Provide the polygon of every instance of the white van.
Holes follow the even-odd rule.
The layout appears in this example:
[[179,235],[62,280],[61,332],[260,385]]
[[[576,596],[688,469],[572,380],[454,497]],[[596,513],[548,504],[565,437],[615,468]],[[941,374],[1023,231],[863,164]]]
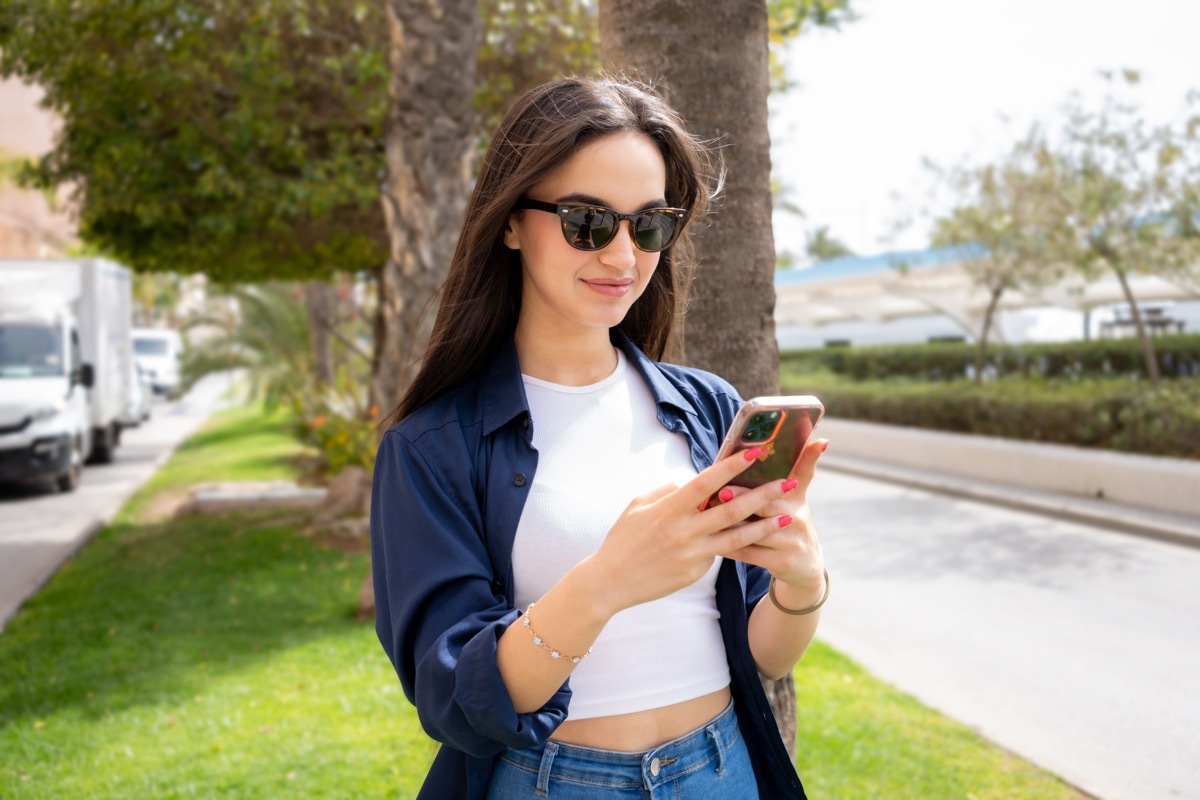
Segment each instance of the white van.
[[53,480],[63,492],[77,487],[84,462],[111,463],[118,445],[131,390],[131,279],[128,269],[103,259],[0,260],[0,482],[31,483]]
[[132,332],[133,351],[136,361],[148,378],[153,391],[158,394],[169,395],[173,394],[178,390],[180,383],[180,365],[183,349],[182,337],[176,330],[168,329],[134,328]]

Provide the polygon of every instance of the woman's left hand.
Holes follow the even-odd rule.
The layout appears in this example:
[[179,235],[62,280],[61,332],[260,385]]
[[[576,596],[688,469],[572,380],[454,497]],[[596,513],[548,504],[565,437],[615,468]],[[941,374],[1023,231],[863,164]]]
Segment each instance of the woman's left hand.
[[[728,557],[765,568],[774,576],[776,581],[806,592],[810,589],[818,595],[823,585],[824,560],[807,501],[807,492],[815,473],[817,461],[828,445],[828,439],[818,439],[807,443],[790,476],[800,484],[780,499],[767,504],[756,513],[760,517],[791,517],[789,522],[756,543],[724,554]],[[729,486],[737,494],[748,490],[735,486]]]

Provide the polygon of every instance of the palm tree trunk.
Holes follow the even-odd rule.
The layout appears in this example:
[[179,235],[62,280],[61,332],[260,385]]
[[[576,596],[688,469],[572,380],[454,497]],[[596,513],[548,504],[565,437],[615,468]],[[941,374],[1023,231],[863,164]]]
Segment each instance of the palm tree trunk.
[[[710,226],[696,232],[697,271],[685,326],[683,361],[726,377],[745,397],[778,393],[779,358],[774,323],[774,254],[767,104],[769,88],[767,10],[763,0],[602,0],[600,11],[601,52],[609,69],[661,82],[660,92],[682,115],[692,133],[719,146],[728,172],[723,197],[715,207]],[[783,738],[793,756],[796,728],[795,690],[790,675],[779,682],[763,682]]]
[[482,31],[475,0],[389,0],[391,87],[391,109],[386,147],[387,173],[383,201],[392,250],[378,277],[375,360],[371,396],[384,415],[398,403],[417,371],[430,334],[436,308],[436,295],[446,274],[460,228],[471,179],[475,132],[474,95],[476,53]]
[[308,317],[309,337],[312,354],[313,374],[315,383],[318,388],[327,386],[333,382],[333,373],[332,332],[335,318],[336,296],[334,286],[323,281],[309,281],[304,284],[306,310]]

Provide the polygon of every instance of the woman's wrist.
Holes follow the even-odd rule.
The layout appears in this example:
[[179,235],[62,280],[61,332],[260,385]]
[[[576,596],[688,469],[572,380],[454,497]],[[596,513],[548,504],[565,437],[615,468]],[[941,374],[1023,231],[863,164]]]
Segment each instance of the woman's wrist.
[[806,581],[802,584],[786,582],[772,576],[769,592],[771,600],[775,606],[785,613],[800,615],[817,610],[829,596],[829,579],[827,569],[817,574],[816,581]]
[[589,623],[603,625],[617,613],[624,609],[620,595],[620,581],[614,577],[609,577],[602,568],[590,557],[580,562],[564,576],[559,585],[580,601],[575,605],[581,614],[587,615]]

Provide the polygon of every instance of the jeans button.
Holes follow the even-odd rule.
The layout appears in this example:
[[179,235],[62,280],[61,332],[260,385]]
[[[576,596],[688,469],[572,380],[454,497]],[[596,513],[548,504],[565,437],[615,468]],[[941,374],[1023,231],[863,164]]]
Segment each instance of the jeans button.
[[651,760],[650,767],[651,776],[656,777],[659,775],[661,768],[661,761],[658,757]]

